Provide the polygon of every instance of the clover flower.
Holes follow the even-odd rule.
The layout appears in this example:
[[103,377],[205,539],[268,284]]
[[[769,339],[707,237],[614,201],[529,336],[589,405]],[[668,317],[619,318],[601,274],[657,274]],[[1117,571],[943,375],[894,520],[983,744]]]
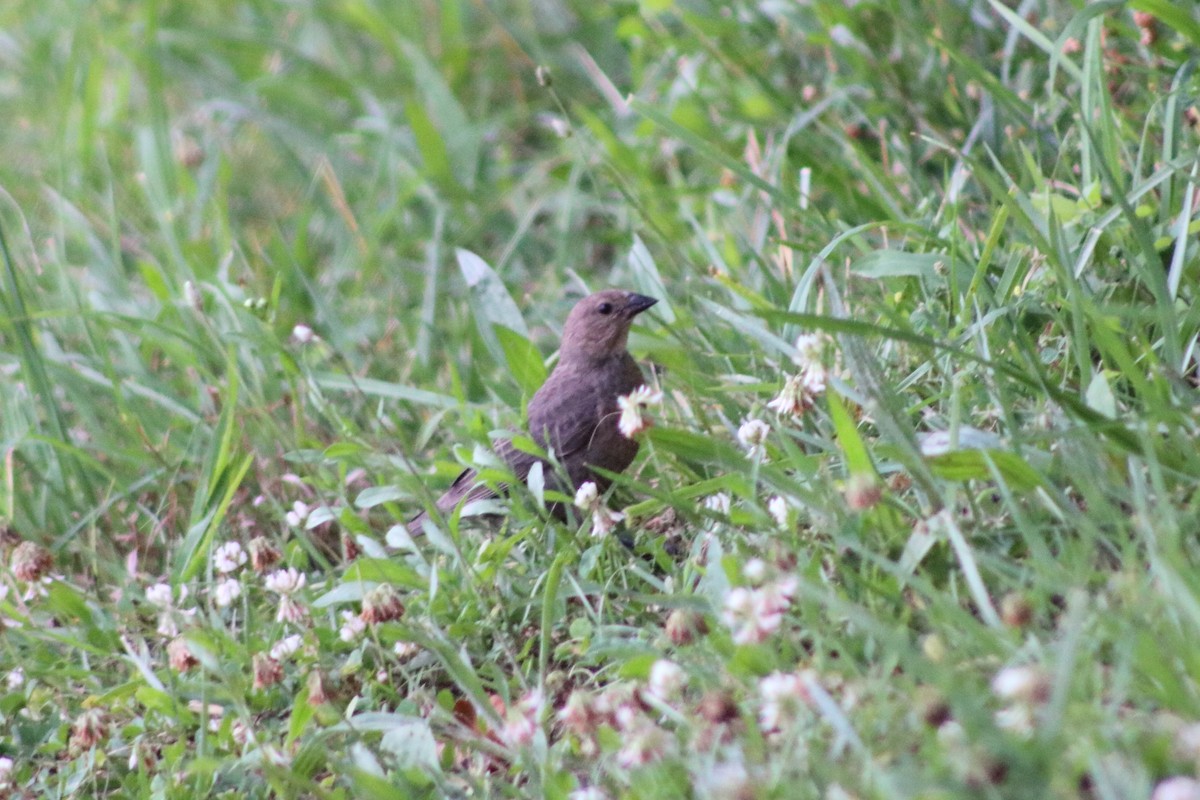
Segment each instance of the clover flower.
[[230,541],[220,545],[214,553],[213,560],[214,566],[219,573],[226,574],[232,573],[247,563],[249,556],[239,543],[235,541]]
[[807,682],[813,679],[812,673],[786,673],[775,672],[759,681],[759,693],[762,701],[759,710],[759,723],[762,730],[767,733],[780,731],[797,718],[802,710],[808,705],[811,697]]
[[650,427],[651,423],[642,416],[643,409],[648,407],[661,405],[663,398],[662,392],[643,385],[636,389],[628,395],[618,396],[617,403],[621,413],[618,422],[618,428],[625,437],[630,438]]
[[592,527],[592,535],[596,537],[604,536],[619,522],[626,517],[623,513],[614,511],[608,508],[600,497],[596,483],[589,481],[582,484],[577,491],[574,501],[575,506],[591,515]]
[[747,419],[739,428],[737,432],[738,441],[748,450],[748,457],[757,458],[765,456],[765,442],[770,433],[771,429],[769,425],[760,419]]

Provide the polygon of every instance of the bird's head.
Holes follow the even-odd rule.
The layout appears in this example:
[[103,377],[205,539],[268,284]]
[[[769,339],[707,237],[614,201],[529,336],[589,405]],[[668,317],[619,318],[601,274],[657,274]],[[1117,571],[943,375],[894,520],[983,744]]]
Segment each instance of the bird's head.
[[626,348],[629,329],[635,317],[656,303],[656,299],[628,291],[609,289],[592,294],[579,301],[569,314],[565,324],[560,354],[560,361],[568,361],[580,359],[598,360],[623,352]]

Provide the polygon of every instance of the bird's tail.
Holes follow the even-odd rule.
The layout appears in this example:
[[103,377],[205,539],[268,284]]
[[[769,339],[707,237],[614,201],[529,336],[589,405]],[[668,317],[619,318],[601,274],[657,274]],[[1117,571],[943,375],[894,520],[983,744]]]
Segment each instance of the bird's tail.
[[[468,469],[458,476],[451,486],[435,503],[436,509],[444,516],[449,514],[458,506],[472,501],[497,497],[497,493],[485,484],[475,482],[475,471]],[[422,510],[405,525],[409,536],[415,538],[424,534],[424,523],[430,517],[426,510]]]
[[428,514],[424,511],[422,511],[406,523],[406,530],[410,537],[415,538],[424,535],[424,521],[428,518]]

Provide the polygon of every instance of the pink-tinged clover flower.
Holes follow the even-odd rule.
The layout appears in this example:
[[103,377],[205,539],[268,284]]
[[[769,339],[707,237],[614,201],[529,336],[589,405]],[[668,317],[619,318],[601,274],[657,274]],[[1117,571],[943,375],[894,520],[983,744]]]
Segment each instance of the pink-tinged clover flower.
[[608,533],[615,525],[626,517],[623,513],[614,511],[608,508],[600,497],[596,483],[589,481],[582,484],[577,491],[573,503],[581,510],[591,515],[592,527],[592,536],[601,537]]
[[618,422],[618,428],[625,437],[631,438],[650,427],[651,423],[643,417],[642,411],[647,407],[661,405],[663,398],[662,392],[643,385],[636,389],[628,395],[619,396],[617,402],[621,413]]

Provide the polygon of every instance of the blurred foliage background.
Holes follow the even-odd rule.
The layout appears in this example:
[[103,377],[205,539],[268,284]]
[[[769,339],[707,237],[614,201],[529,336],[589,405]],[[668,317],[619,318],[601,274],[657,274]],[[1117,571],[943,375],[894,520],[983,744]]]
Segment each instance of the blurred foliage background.
[[[197,580],[217,539],[278,535],[289,563],[332,571],[356,536],[375,542],[457,472],[493,429],[513,426],[553,356],[565,313],[585,291],[620,285],[662,298],[630,342],[669,396],[645,460],[617,496],[640,523],[671,510],[687,522],[685,551],[706,531],[724,539],[712,559],[670,574],[673,553],[650,534],[638,541],[661,575],[612,548],[585,558],[578,579],[629,590],[613,613],[636,630],[604,653],[645,653],[659,602],[756,553],[796,559],[810,588],[786,645],[748,653],[718,645],[736,675],[760,674],[804,660],[862,683],[865,756],[880,772],[858,785],[864,796],[921,796],[923,785],[964,792],[1003,763],[1013,796],[1143,796],[1155,778],[1180,769],[1157,718],[1128,723],[1124,709],[1196,716],[1196,477],[1196,95],[1200,13],[1165,0],[937,0],[681,2],[216,0],[212,2],[9,0],[0,7],[0,225],[4,246],[0,302],[0,511],[8,536],[46,544],[84,595],[118,599],[73,634],[112,654],[130,577]],[[526,532],[517,544],[479,556],[496,571],[521,552],[521,587],[475,606],[456,622],[500,629],[467,649],[482,663],[519,651],[513,669],[541,687],[554,664],[520,650],[526,624],[541,612],[543,653],[570,622],[543,583],[559,538]],[[774,419],[769,463],[748,462],[731,444],[742,420],[767,413],[806,329],[836,339],[835,400],[801,419]],[[997,732],[979,696],[997,663],[1045,656],[1060,677],[1049,723],[1031,744]],[[917,684],[938,686],[986,754],[966,769],[930,734],[908,751],[909,694]],[[913,436],[969,426],[1004,437],[990,456],[928,465]],[[35,637],[7,647],[69,696],[75,679],[54,668],[60,645]],[[1044,638],[996,628],[998,598],[1015,590],[1034,606]],[[921,525],[940,509],[966,507],[972,523],[966,540],[931,537]],[[798,524],[763,547],[770,493],[785,497]],[[539,766],[540,790],[565,793],[571,757],[561,748]],[[813,797],[859,770],[844,762],[803,773]],[[887,493],[879,508],[858,508],[845,496],[857,477]],[[297,501],[332,509],[305,527],[281,522]],[[734,495],[727,528],[698,499],[720,490]],[[703,772],[695,764],[658,775],[665,797]],[[455,561],[441,580],[460,591],[481,577]],[[1076,664],[1097,664],[1124,676],[1115,688],[1099,673],[1070,682]],[[757,749],[777,797],[792,774]],[[430,603],[430,624],[454,631],[452,607]],[[538,509],[522,497],[510,526],[528,528]],[[499,671],[483,677],[490,692],[516,691]],[[955,656],[938,660],[922,649],[933,636]],[[595,652],[574,667],[601,670],[606,656]],[[444,662],[463,694],[487,703]]]

